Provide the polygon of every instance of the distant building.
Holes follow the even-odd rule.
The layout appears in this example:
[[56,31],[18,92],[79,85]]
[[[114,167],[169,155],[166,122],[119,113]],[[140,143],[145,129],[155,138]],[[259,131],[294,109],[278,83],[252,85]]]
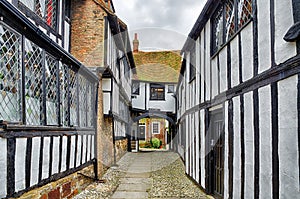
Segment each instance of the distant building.
[[169,129],[171,126],[169,122],[165,122],[163,118],[172,118],[174,121],[175,111],[175,106],[176,102],[174,94],[176,90],[176,85],[178,81],[178,77],[181,60],[179,52],[173,51],[165,51],[143,52],[138,50],[138,45],[137,35],[135,35],[134,46],[134,58],[136,65],[136,74],[133,78],[132,83],[132,111],[135,117],[150,118],[139,122],[139,123],[131,129],[134,131],[133,137],[137,137],[141,140],[149,140],[154,137],[160,138],[164,146],[171,141],[171,137]]
[[300,109],[299,105],[300,99],[299,81],[300,63],[300,43],[299,36],[300,8],[299,1],[291,1],[285,0],[279,1],[231,0],[227,1],[215,0],[208,0],[192,30],[181,52],[184,59],[181,70],[181,77],[177,87],[176,95],[178,100],[177,113],[178,134],[177,139],[178,151],[184,160],[187,174],[193,179],[208,193],[220,198],[299,198],[300,170],[299,155]]

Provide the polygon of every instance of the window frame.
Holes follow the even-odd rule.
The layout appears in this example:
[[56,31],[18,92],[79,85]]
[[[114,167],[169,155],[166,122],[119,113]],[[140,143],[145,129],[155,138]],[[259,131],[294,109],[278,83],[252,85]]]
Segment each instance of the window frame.
[[[253,20],[253,14],[252,1],[254,0],[226,0],[225,2],[219,5],[218,6],[214,12],[211,18],[211,57],[213,57],[225,46],[246,26]],[[220,15],[222,27],[221,41],[220,44],[216,44],[216,35],[217,31],[215,30],[216,26],[216,20]],[[228,26],[226,18],[226,11],[229,7],[228,8],[230,1],[232,4],[232,13],[232,18],[233,18],[230,23],[233,27],[233,28],[232,32],[228,31]],[[251,8],[249,9],[243,9],[246,4],[251,6]],[[246,15],[245,16],[243,11],[247,11]],[[241,7],[242,12],[240,12],[239,7]]]
[[[151,83],[150,86],[150,100],[163,101],[165,100],[165,85],[163,84]],[[162,95],[163,96],[159,96],[158,93],[159,92],[158,89],[163,89],[162,93],[161,91]],[[153,94],[156,94],[154,97]]]
[[[140,95],[140,82],[132,82],[132,92],[131,93],[135,95]],[[134,93],[134,87],[135,89],[134,85],[137,85],[136,91]]]
[[[151,128],[152,126],[151,130],[151,133],[156,135],[160,134],[160,122],[155,121],[151,123]],[[154,125],[158,124],[156,125],[158,125],[157,128],[158,132],[156,134],[154,131]]]
[[[45,16],[40,16],[37,12],[36,8],[36,4],[37,3],[33,2],[33,8],[28,7],[28,5],[20,0],[17,0],[15,4],[15,5],[21,12],[26,13],[27,17],[33,20],[39,25],[48,30],[57,36],[59,35],[59,19],[60,5],[58,0],[55,0],[55,14],[51,20],[54,20],[56,24],[52,25],[48,23],[49,17],[47,12],[48,6],[46,3],[47,0],[45,0],[45,13],[40,14]],[[53,10],[50,10],[50,12],[53,12]]]
[[[168,89],[167,93],[175,93],[175,85],[169,84],[168,87]],[[174,88],[170,90],[170,87],[172,87]]]

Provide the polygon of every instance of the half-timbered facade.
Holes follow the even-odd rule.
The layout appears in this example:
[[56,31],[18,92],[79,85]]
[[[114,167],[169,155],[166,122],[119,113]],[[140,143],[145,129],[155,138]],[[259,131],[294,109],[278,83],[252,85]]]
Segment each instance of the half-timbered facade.
[[266,0],[262,1],[252,0],[228,0],[224,1],[208,0],[192,30],[182,50],[183,61],[180,80],[177,87],[177,119],[178,125],[177,148],[185,163],[187,175],[195,181],[207,192],[219,198],[299,198],[299,188],[299,158],[299,112],[300,91],[299,86],[300,73],[299,40],[299,2],[284,0],[280,1]]
[[0,0],[0,122],[0,178],[1,182],[0,191],[0,198],[10,198],[19,196],[28,191],[67,176],[86,167],[95,163],[95,149],[94,145],[96,128],[96,114],[94,106],[96,102],[96,94],[98,82],[98,77],[91,72],[69,53],[70,22],[68,8],[70,1],[62,1],[50,0],[44,1],[14,0],[10,1]]

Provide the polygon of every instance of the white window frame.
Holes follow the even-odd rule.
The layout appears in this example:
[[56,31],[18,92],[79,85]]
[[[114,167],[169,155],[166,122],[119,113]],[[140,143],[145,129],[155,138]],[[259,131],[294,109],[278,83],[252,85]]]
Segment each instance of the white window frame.
[[[152,128],[152,134],[160,134],[160,122],[152,122],[151,128],[152,126],[151,130]],[[156,124],[158,124],[158,133],[155,133],[154,131],[154,127],[152,127]]]

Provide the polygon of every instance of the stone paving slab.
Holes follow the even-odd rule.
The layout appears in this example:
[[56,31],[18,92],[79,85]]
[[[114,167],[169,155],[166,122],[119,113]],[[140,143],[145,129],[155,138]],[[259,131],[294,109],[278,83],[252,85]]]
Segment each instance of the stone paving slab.
[[121,178],[120,181],[121,183],[136,184],[140,183],[147,184],[152,184],[152,180],[149,178]]
[[111,198],[112,199],[144,199],[148,198],[148,193],[144,192],[128,192],[120,191],[116,191]]
[[140,173],[132,172],[130,173],[126,173],[124,177],[139,178],[149,178],[151,174],[150,172],[146,173]]
[[151,187],[151,185],[149,184],[133,184],[123,183],[125,184],[120,184],[118,188],[117,187],[117,191],[126,191],[130,192],[131,191],[136,192],[134,191],[143,192],[147,192]]

